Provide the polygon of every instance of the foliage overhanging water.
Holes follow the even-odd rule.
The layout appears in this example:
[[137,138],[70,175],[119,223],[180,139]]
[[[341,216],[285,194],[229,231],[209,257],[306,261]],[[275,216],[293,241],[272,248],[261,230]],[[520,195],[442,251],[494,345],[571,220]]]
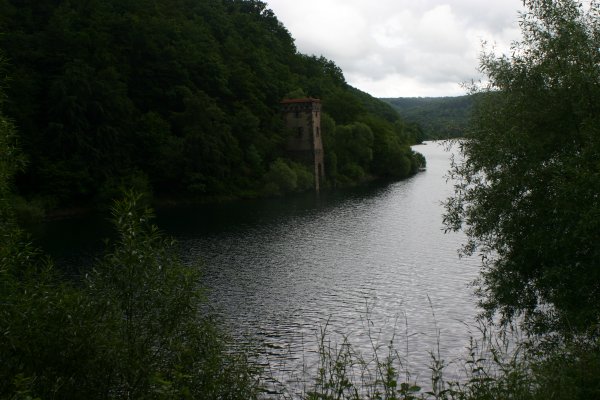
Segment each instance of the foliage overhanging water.
[[298,371],[304,363],[314,363],[318,330],[326,325],[332,337],[347,335],[354,346],[367,352],[372,348],[367,332],[366,317],[383,345],[396,333],[412,370],[428,377],[429,351],[437,346],[438,330],[442,355],[448,359],[460,355],[468,340],[468,326],[477,311],[468,285],[477,276],[477,260],[459,259],[457,254],[463,235],[442,233],[442,202],[451,192],[452,186],[444,178],[449,165],[449,155],[441,144],[432,142],[414,148],[427,157],[428,169],[410,179],[392,184],[340,194],[311,195],[285,199],[239,203],[192,210],[174,210],[160,215],[159,225],[179,239],[189,261],[203,259],[206,286],[210,289],[210,302],[229,324],[235,335],[262,343],[267,351],[263,359],[279,370]]
[[[471,259],[459,259],[457,251],[464,238],[461,234],[443,234],[441,201],[451,194],[452,186],[446,179],[450,155],[440,143],[431,142],[413,148],[427,157],[427,170],[405,181],[334,193],[311,194],[281,199],[246,201],[217,205],[163,210],[158,213],[157,225],[180,242],[186,260],[191,263],[201,260],[205,285],[208,289],[209,302],[239,341],[257,344],[263,349],[259,362],[269,365],[283,381],[300,375],[304,365],[315,364],[319,332],[326,325],[331,339],[341,341],[345,335],[355,348],[366,353],[372,351],[372,339],[385,346],[395,335],[395,345],[404,351],[408,369],[425,379],[429,376],[430,352],[439,345],[442,357],[449,360],[459,356],[465,348],[476,309],[470,284],[478,273],[478,261]],[[82,232],[77,220],[46,228],[51,237],[54,228]]]

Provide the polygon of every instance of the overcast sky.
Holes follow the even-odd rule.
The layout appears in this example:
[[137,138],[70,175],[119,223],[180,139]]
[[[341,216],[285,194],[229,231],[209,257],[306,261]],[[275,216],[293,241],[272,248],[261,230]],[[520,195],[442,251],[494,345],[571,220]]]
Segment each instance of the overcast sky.
[[511,41],[519,38],[518,11],[522,9],[522,0],[264,0],[291,33],[300,52],[307,54],[322,55],[336,63],[343,71],[348,83],[377,97],[455,96],[466,93],[459,83],[478,78],[478,57],[481,52],[483,40],[496,45],[497,52],[508,50]]

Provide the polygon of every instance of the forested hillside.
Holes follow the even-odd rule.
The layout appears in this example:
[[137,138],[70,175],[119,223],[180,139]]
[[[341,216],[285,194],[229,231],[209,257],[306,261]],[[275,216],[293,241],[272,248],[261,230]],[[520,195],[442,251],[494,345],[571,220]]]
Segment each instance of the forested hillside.
[[429,97],[421,98],[391,98],[381,99],[394,107],[405,120],[419,125],[423,131],[424,138],[431,139],[440,139],[460,137],[464,136],[468,125],[473,105],[473,96],[460,96],[458,97],[445,97],[433,98]]
[[285,96],[309,96],[323,99],[323,125],[328,186],[350,184],[370,175],[403,178],[418,170],[421,160],[409,148],[418,133],[413,125],[406,125],[390,106],[347,85],[341,70],[331,60],[297,53],[292,36],[263,2],[252,0],[93,0],[85,1],[39,0],[30,2],[0,0],[0,46],[7,59],[6,115],[13,120],[21,138],[21,146],[29,161],[26,169],[16,177],[19,195],[46,208],[107,201],[121,185],[146,188],[161,196],[253,196],[303,190],[311,186],[309,169],[286,160],[282,145],[286,137],[278,105]]

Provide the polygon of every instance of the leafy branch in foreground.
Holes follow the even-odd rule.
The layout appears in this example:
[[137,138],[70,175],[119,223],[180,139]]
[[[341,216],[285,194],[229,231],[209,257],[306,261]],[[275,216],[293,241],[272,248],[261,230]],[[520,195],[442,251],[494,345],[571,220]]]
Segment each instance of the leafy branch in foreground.
[[53,270],[52,263],[40,256],[26,242],[18,241],[14,247],[16,257],[2,259],[3,290],[1,300],[3,305],[0,322],[3,339],[0,350],[3,362],[0,368],[0,396],[26,396],[45,398],[103,398],[162,398],[245,399],[257,397],[255,373],[241,356],[232,355],[226,349],[225,338],[215,321],[202,313],[197,268],[184,266],[179,261],[174,243],[163,237],[149,221],[152,214],[140,207],[140,197],[129,193],[124,200],[117,202],[114,208],[114,219],[119,237],[113,248],[78,285],[61,281]]
[[184,394],[197,398],[253,398],[254,379],[249,369],[239,367],[247,365],[227,354],[222,336],[215,322],[201,312],[202,297],[198,286],[199,274],[197,266],[188,267],[181,264],[174,241],[163,237],[151,223],[151,212],[143,208],[141,196],[129,192],[124,200],[116,202],[112,212],[119,238],[112,251],[107,254],[87,279],[90,295],[106,329],[102,342],[107,350],[102,361],[108,364],[104,378],[107,391],[117,393],[118,397],[139,398],[152,393],[169,393],[176,397]]
[[463,158],[454,164],[450,175],[456,180],[454,195],[446,202],[445,224],[449,230],[464,229],[470,240],[463,250],[467,254],[480,253],[483,261],[478,293],[489,318],[498,312],[505,321],[520,320],[531,334],[557,332],[561,337],[585,335],[592,337],[600,332],[600,198],[600,57],[600,4],[594,0],[585,6],[573,0],[525,0],[527,11],[520,19],[523,40],[513,45],[511,57],[483,54],[480,68],[488,76],[488,83],[473,87],[472,91],[479,94],[467,140],[459,142]]
[[140,197],[129,192],[123,200],[115,203],[113,217],[118,238],[113,247],[80,282],[66,281],[57,274],[52,261],[36,250],[16,224],[10,201],[12,179],[19,156],[14,128],[0,113],[0,335],[0,398],[19,399],[48,398],[75,399],[201,398],[206,399],[249,399],[257,397],[255,374],[242,357],[230,354],[226,348],[225,338],[214,321],[202,312],[197,266],[188,267],[181,264],[174,242],[163,237],[150,222],[151,213],[143,208]]

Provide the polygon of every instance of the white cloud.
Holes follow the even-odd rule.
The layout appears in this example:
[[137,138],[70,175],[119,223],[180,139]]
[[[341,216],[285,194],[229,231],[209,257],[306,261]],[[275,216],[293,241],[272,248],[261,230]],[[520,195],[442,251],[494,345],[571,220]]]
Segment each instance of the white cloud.
[[298,50],[304,53],[322,55],[332,60],[343,70],[348,82],[355,87],[379,97],[459,95],[465,93],[459,84],[477,77],[478,57],[481,52],[481,42],[496,43],[498,51],[507,51],[511,42],[518,38],[517,12],[521,7],[521,0],[423,0],[418,2],[407,0],[305,0],[301,1],[283,0],[266,0],[269,6],[295,38]]
[[[301,7],[285,8],[291,14],[285,13],[281,18],[296,40],[299,49],[306,48],[309,52],[317,54],[330,54],[334,57],[351,58],[360,56],[368,44],[363,38],[369,22],[360,14],[360,9],[339,1],[305,0],[297,3]],[[290,19],[287,24],[283,18]],[[293,33],[300,32],[299,36]]]

